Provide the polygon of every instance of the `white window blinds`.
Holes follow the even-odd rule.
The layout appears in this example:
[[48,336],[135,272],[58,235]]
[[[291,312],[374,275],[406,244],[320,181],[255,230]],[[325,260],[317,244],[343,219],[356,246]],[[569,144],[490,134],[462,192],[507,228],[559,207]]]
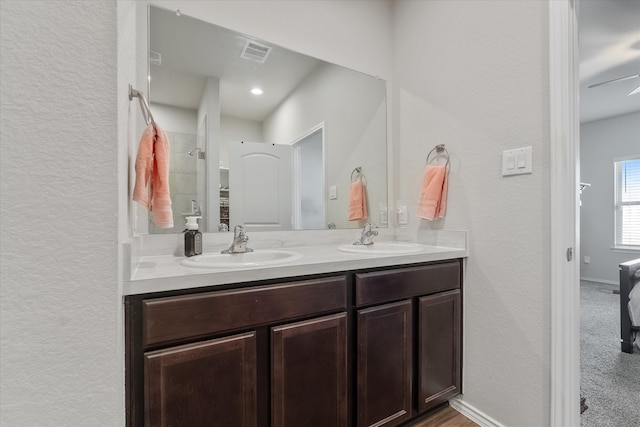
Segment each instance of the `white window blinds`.
[[615,239],[615,247],[635,247],[640,249],[640,158],[614,162],[615,170]]

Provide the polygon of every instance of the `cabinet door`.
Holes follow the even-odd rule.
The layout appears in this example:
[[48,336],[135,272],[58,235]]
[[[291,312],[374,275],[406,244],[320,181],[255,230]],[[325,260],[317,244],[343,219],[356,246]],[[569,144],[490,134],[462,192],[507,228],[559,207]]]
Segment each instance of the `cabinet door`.
[[410,300],[357,311],[357,426],[395,426],[411,417],[412,365],[412,305]]
[[347,427],[347,346],[346,313],[334,315],[272,328],[272,427],[330,426]]
[[419,353],[418,357],[419,369],[419,411],[424,411],[439,405],[461,391],[461,369],[460,365],[461,347],[461,328],[460,291],[456,290],[420,298],[419,303]]
[[145,382],[145,426],[150,427],[186,426],[193,427],[203,426],[211,427],[215,426],[226,427],[233,426],[256,427],[256,344],[255,333],[247,333],[239,335],[145,353],[144,360]]

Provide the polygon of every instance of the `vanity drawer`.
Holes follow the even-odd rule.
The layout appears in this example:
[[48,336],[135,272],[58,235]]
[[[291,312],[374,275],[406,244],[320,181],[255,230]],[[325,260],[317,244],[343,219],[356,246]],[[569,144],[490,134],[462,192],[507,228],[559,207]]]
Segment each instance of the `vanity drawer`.
[[360,306],[386,302],[460,288],[461,282],[461,260],[422,266],[375,272],[356,274],[356,305]]
[[346,275],[326,278],[273,285],[212,292],[190,295],[150,299],[142,301],[143,347],[179,341],[224,332],[263,325],[317,314],[346,309]]

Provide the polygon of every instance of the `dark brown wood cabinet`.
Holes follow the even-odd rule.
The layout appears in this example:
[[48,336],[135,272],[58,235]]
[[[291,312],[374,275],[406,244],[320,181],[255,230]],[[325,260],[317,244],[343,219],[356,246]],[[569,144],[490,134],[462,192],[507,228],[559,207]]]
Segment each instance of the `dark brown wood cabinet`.
[[151,426],[225,427],[233,425],[241,427],[255,427],[257,423],[256,402],[256,346],[255,333],[248,333],[239,335],[144,353],[145,388],[145,424]]
[[357,423],[357,427],[382,426],[395,426],[411,417],[412,367],[413,342],[412,335],[412,305],[410,300],[397,303],[388,304],[358,311],[357,318]]
[[347,401],[347,330],[346,313],[339,314],[272,328],[272,366],[271,370],[272,410],[272,426],[278,427],[327,426],[344,427],[348,426]]
[[425,411],[442,403],[460,392],[461,388],[461,371],[460,367],[461,351],[461,303],[459,290],[455,290],[420,298],[419,303],[418,339],[419,347],[418,358],[419,400],[419,411]]
[[169,294],[133,295],[125,298],[127,427],[204,426],[301,427],[386,427],[406,425],[461,391],[462,259],[413,265],[343,272],[304,278],[294,278],[233,285],[220,289],[183,290]]
[[[358,412],[357,427],[381,426],[390,427],[399,425],[410,419],[443,403],[461,391],[461,306],[460,291],[462,280],[460,260],[410,267],[357,273],[355,285],[355,305],[368,308],[358,310],[357,323],[358,373],[357,408]],[[398,301],[394,303],[380,304],[388,301]]]

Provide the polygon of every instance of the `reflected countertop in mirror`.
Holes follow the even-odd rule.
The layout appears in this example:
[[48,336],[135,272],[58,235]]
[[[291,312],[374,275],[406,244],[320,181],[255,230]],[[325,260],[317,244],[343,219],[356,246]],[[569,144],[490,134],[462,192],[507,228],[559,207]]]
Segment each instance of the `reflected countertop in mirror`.
[[[251,231],[272,231],[359,228],[366,222],[374,222],[380,227],[386,227],[387,209],[387,128],[386,81],[286,49],[280,46],[157,6],[149,5],[149,94],[151,109],[156,120],[167,133],[171,148],[170,180],[175,228],[164,231],[149,225],[149,233],[181,233],[186,216],[199,212],[202,231],[209,232],[228,229],[242,223]],[[364,180],[367,216],[361,220],[348,221],[350,189],[355,168],[361,169],[355,178]],[[260,88],[261,94],[251,92]]]

